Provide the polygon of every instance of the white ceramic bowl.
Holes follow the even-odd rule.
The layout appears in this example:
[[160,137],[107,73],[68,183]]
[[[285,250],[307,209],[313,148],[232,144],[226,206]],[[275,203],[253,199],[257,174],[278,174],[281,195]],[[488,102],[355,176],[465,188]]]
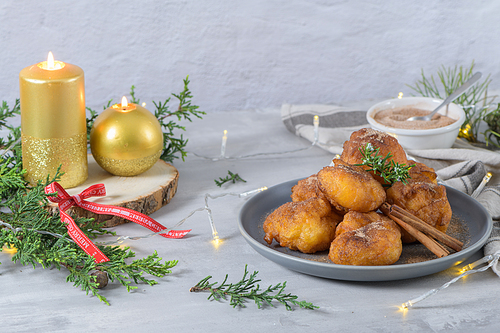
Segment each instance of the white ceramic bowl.
[[373,129],[380,130],[396,137],[401,145],[406,149],[437,149],[450,148],[456,140],[461,126],[465,120],[465,114],[461,106],[451,103],[448,105],[448,114],[445,106],[438,113],[457,120],[453,123],[447,126],[433,129],[402,129],[385,126],[374,120],[375,114],[381,110],[392,109],[404,106],[413,106],[417,108],[432,111],[443,102],[443,100],[426,97],[408,97],[406,98],[387,100],[376,104],[369,109],[367,113],[367,120]]

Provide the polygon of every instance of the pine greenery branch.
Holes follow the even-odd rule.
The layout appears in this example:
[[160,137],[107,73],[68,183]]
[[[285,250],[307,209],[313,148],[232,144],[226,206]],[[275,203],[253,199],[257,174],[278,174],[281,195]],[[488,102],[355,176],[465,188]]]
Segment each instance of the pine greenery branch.
[[319,308],[311,303],[304,301],[298,301],[298,296],[289,293],[285,293],[286,281],[275,285],[271,285],[263,291],[258,283],[262,280],[256,278],[259,271],[254,271],[250,276],[247,268],[246,264],[244,274],[241,280],[235,283],[227,283],[228,274],[221,284],[217,285],[218,282],[210,283],[211,275],[198,282],[195,286],[190,289],[190,292],[209,292],[208,300],[213,299],[217,301],[225,300],[230,296],[230,304],[233,308],[240,307],[244,307],[248,299],[253,300],[259,309],[266,305],[274,307],[273,301],[276,301],[284,305],[288,311],[292,311],[294,305],[307,309],[314,309]]
[[491,144],[497,148],[500,148],[500,104],[499,102],[494,110],[493,110],[484,117],[484,119],[488,126],[487,130],[483,133],[485,138],[485,141],[487,146]]
[[[59,170],[53,178],[48,178],[34,186],[29,186],[23,177],[25,172],[22,168],[22,153],[20,139],[21,133],[19,127],[8,126],[8,119],[19,112],[19,101],[15,105],[11,110],[4,101],[0,110],[0,130],[4,127],[11,130],[6,139],[0,139],[0,147],[3,151],[0,156],[0,252],[3,245],[15,248],[17,250],[12,256],[11,260],[27,266],[49,268],[66,269],[69,273],[66,280],[87,293],[95,296],[101,301],[109,305],[108,300],[99,293],[100,286],[92,272],[104,272],[111,282],[115,281],[125,287],[127,291],[137,288],[136,284],[146,283],[151,286],[158,282],[148,276],[161,277],[171,273],[171,269],[176,266],[177,260],[163,261],[156,252],[144,258],[134,260],[136,254],[129,249],[116,246],[97,246],[111,261],[98,264],[69,238],[66,227],[61,223],[59,215],[51,215],[46,208],[49,202],[44,190],[45,186],[61,177]],[[102,235],[113,234],[91,219],[81,218],[73,218],[83,233],[92,239]],[[89,129],[95,117],[91,114],[91,118],[86,121]]]

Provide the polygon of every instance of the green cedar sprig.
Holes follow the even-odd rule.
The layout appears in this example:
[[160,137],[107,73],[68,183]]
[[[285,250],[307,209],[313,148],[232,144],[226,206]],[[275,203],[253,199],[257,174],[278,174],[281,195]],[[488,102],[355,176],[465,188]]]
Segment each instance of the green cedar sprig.
[[[154,114],[160,123],[163,133],[163,151],[160,157],[163,160],[170,163],[179,158],[179,154],[183,161],[187,155],[185,148],[189,140],[184,138],[182,134],[177,138],[175,132],[179,130],[184,131],[186,130],[184,126],[179,125],[177,122],[178,121],[185,120],[192,122],[191,116],[201,119],[205,112],[198,110],[199,106],[192,104],[192,94],[188,86],[190,82],[188,76],[183,80],[184,86],[183,90],[179,94],[171,93],[178,101],[178,105],[176,111],[170,111],[169,106],[171,96],[162,102],[152,101],[156,108]],[[87,119],[87,134],[89,135],[93,124],[98,115],[97,111],[87,108],[91,115]],[[139,104],[141,100],[135,96],[135,86],[132,85],[130,93],[131,97],[130,103]],[[105,109],[112,105],[112,99],[103,107]],[[177,120],[171,120],[176,118]]]
[[15,192],[17,188],[25,188],[25,182],[24,178],[25,170],[20,169],[15,162],[15,157],[6,156],[6,159],[2,158],[0,166],[0,200],[6,199],[12,196]]
[[297,301],[298,296],[285,293],[286,281],[275,285],[271,285],[265,290],[261,290],[259,285],[260,279],[255,279],[259,271],[255,271],[248,276],[247,264],[245,268],[244,274],[241,280],[234,284],[230,283],[226,283],[229,275],[226,275],[224,281],[216,287],[217,282],[213,283],[208,282],[212,277],[211,275],[198,282],[195,286],[190,289],[191,292],[210,292],[208,300],[213,299],[218,301],[225,300],[229,295],[230,299],[230,304],[233,308],[240,307],[244,307],[248,299],[253,300],[259,309],[266,305],[274,307],[272,301],[277,301],[285,306],[288,311],[293,311],[292,305],[296,305],[301,308],[310,309],[320,308],[306,301]]
[[14,105],[11,110],[6,101],[3,101],[1,106],[0,107],[0,129],[1,127],[5,127],[11,129],[12,129],[12,126],[8,125],[6,121],[8,119],[6,118],[14,117],[17,113],[17,115],[20,114],[20,100],[18,99],[17,98]]
[[185,127],[180,125],[169,117],[177,118],[177,121],[186,120],[192,122],[191,115],[201,119],[205,112],[198,110],[200,106],[192,105],[192,94],[188,87],[189,83],[189,75],[183,80],[184,84],[184,90],[178,94],[172,94],[178,101],[178,108],[174,111],[170,111],[168,105],[171,99],[169,96],[163,103],[152,101],[156,108],[155,115],[158,119],[163,130],[164,142],[164,150],[160,158],[165,161],[169,162],[173,162],[173,160],[179,158],[177,155],[179,152],[183,162],[187,154],[184,149],[189,139],[184,139],[182,133],[179,138],[175,138],[175,131],[180,130],[185,131]]
[[[0,156],[0,252],[4,244],[16,248],[17,252],[12,255],[10,260],[34,267],[65,269],[69,272],[66,281],[97,297],[101,301],[109,305],[108,299],[99,294],[99,284],[91,273],[97,271],[105,272],[110,281],[116,281],[129,291],[138,287],[133,284],[144,283],[153,285],[158,282],[146,276],[164,277],[177,264],[177,260],[163,261],[156,252],[144,258],[132,260],[136,255],[128,247],[110,246],[97,246],[111,261],[98,264],[73,242],[67,235],[66,227],[61,223],[59,214],[51,215],[46,208],[49,202],[44,190],[45,186],[61,177],[59,169],[55,176],[33,186],[29,186],[23,176],[25,172],[22,168],[22,155],[20,139],[20,128],[7,125],[7,119],[18,113],[18,101],[11,111],[4,101],[0,114],[0,129],[5,126],[10,132],[6,139],[0,141],[2,152]],[[115,234],[103,228],[101,224],[96,224],[93,219],[75,218],[75,221],[87,236],[92,239],[102,235]]]
[[0,149],[4,151],[0,155],[0,202],[12,197],[18,187],[22,188],[26,185],[23,176],[25,172],[22,170],[21,157],[21,144],[20,140],[21,134],[20,127],[16,127],[9,125],[7,121],[8,119],[20,114],[20,104],[19,99],[16,99],[14,106],[10,109],[6,101],[3,101],[0,110],[0,129],[6,128],[10,131],[6,138],[0,137]]
[[368,172],[373,171],[375,175],[378,175],[384,179],[389,185],[401,180],[402,184],[407,184],[407,179],[411,178],[408,171],[414,166],[414,164],[409,166],[405,164],[401,164],[394,161],[391,157],[393,157],[392,153],[388,153],[384,158],[380,154],[380,148],[376,148],[370,143],[358,148],[362,156],[362,163],[354,164],[357,166],[369,166]]
[[[0,107],[0,128],[7,128],[10,132],[6,139],[1,137],[0,138],[0,149],[14,149],[21,135],[20,127],[15,127],[8,124],[7,119],[20,114],[20,100],[16,99],[14,105],[11,109],[5,100],[3,101]],[[20,152],[20,144],[16,146],[18,149],[14,152]]]
[[240,181],[245,182],[247,181],[243,179],[236,173],[232,173],[232,172],[228,170],[228,176],[224,177],[226,178],[219,177],[219,180],[214,180],[214,181],[218,187],[220,187],[224,184],[228,182],[236,183],[236,181]]

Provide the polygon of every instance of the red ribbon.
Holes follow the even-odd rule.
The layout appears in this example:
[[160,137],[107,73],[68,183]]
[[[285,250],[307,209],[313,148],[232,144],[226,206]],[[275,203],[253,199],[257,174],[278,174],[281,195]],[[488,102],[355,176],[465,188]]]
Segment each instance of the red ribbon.
[[[67,228],[70,236],[86,253],[94,258],[96,263],[110,261],[85,234],[80,229],[74,221],[65,211],[75,205],[94,213],[118,216],[139,224],[155,232],[168,229],[148,216],[133,210],[121,207],[100,204],[84,200],[96,196],[105,196],[106,192],[104,184],[96,184],[86,189],[79,194],[70,196],[59,183],[54,182],[45,187],[45,194],[57,193],[57,196],[49,196],[48,199],[53,202],[58,204],[60,212],[61,220]],[[190,230],[171,230],[168,232],[160,235],[167,238],[183,238]]]

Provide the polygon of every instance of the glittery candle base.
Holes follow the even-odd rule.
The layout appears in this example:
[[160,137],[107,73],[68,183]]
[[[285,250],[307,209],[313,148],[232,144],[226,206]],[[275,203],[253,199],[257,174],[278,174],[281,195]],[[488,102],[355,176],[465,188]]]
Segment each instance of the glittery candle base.
[[161,150],[156,153],[152,155],[141,158],[132,159],[128,160],[120,160],[96,155],[98,154],[93,153],[94,158],[98,164],[100,166],[105,170],[114,175],[119,176],[134,176],[142,173],[146,171],[152,167],[158,160],[161,155]]
[[56,173],[60,165],[64,174],[59,182],[65,188],[69,188],[77,186],[84,182],[88,176],[87,151],[87,137],[85,132],[68,138],[53,138],[47,139],[37,138],[22,134],[22,153],[23,167],[27,172],[24,178],[33,185],[37,183],[38,180],[45,181],[48,175],[52,178]]

